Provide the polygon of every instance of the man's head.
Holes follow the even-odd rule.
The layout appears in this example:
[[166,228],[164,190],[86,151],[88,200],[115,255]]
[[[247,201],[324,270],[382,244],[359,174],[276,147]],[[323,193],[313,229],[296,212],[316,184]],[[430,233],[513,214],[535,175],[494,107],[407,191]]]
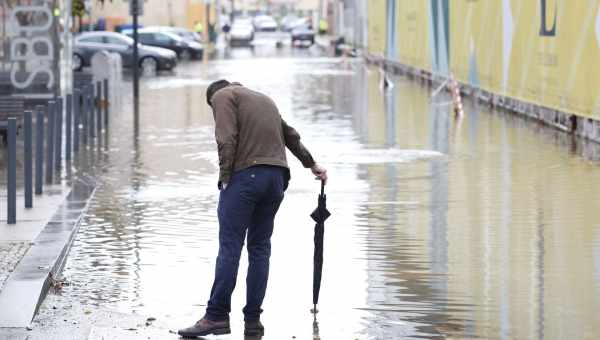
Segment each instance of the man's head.
[[231,83],[225,79],[221,79],[210,84],[207,89],[206,94],[206,96],[207,104],[212,107],[211,100],[213,96],[217,91],[230,85]]

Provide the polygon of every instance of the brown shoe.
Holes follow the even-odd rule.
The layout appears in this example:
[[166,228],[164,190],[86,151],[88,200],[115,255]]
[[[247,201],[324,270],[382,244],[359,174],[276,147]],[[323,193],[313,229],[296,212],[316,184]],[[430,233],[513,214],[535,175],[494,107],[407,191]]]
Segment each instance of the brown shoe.
[[178,331],[179,335],[186,338],[191,338],[200,336],[204,336],[212,334],[214,335],[231,334],[230,324],[228,320],[222,321],[213,321],[202,318],[193,326]]
[[257,320],[255,321],[245,321],[245,324],[244,335],[249,336],[264,336],[264,327],[260,321],[261,320]]

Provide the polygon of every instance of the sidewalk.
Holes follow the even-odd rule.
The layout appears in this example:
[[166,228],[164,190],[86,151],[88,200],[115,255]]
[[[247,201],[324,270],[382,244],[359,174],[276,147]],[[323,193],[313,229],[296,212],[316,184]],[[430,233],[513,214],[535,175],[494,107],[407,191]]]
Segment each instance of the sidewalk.
[[[17,195],[17,224],[7,225],[5,211],[0,216],[0,299],[0,327],[27,327],[44,299],[53,277],[60,272],[81,218],[87,206],[87,202],[93,191],[93,185],[76,180],[72,186],[60,185],[45,186],[43,195],[34,197],[34,207],[28,210],[23,207],[23,192]],[[0,206],[6,210],[6,194],[0,195]]]

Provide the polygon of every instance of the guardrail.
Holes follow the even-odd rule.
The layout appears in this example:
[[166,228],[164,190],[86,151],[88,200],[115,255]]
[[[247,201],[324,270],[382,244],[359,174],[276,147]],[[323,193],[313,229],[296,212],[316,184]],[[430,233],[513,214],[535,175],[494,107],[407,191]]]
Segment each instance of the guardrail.
[[[17,166],[18,158],[22,157],[24,184],[24,208],[34,208],[34,194],[40,196],[43,192],[44,184],[49,185],[53,184],[61,178],[55,175],[60,172],[64,163],[66,167],[70,167],[73,154],[80,152],[80,144],[102,146],[102,136],[108,134],[110,105],[109,98],[109,84],[108,80],[93,82],[81,82],[75,89],[73,95],[67,94],[66,98],[58,97],[48,102],[35,108],[35,114],[31,111],[24,111],[22,118],[23,141],[22,153],[18,153],[17,133],[19,128],[19,117],[9,117],[7,127],[7,145],[8,149],[7,170],[7,224],[13,224],[17,223]],[[34,153],[34,139],[35,141],[35,156]]]

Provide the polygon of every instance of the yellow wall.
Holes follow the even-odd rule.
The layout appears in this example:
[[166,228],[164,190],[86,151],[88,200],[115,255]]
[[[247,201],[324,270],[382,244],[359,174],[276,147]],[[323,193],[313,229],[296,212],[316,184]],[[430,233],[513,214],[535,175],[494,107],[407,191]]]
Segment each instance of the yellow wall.
[[368,49],[369,53],[380,55],[384,53],[385,49],[386,31],[386,0],[373,0],[368,2]]
[[397,55],[400,62],[414,66],[421,69],[431,71],[431,46],[429,43],[429,36],[430,32],[429,21],[430,1],[401,1],[396,3],[396,7],[397,13],[396,18],[396,35],[398,51]]
[[[450,63],[453,74],[462,81],[479,87],[489,91],[497,92],[500,88],[502,81],[502,34],[502,1],[476,1],[472,2],[460,0],[451,3],[450,16]],[[471,67],[476,68],[478,84],[470,79]]]

